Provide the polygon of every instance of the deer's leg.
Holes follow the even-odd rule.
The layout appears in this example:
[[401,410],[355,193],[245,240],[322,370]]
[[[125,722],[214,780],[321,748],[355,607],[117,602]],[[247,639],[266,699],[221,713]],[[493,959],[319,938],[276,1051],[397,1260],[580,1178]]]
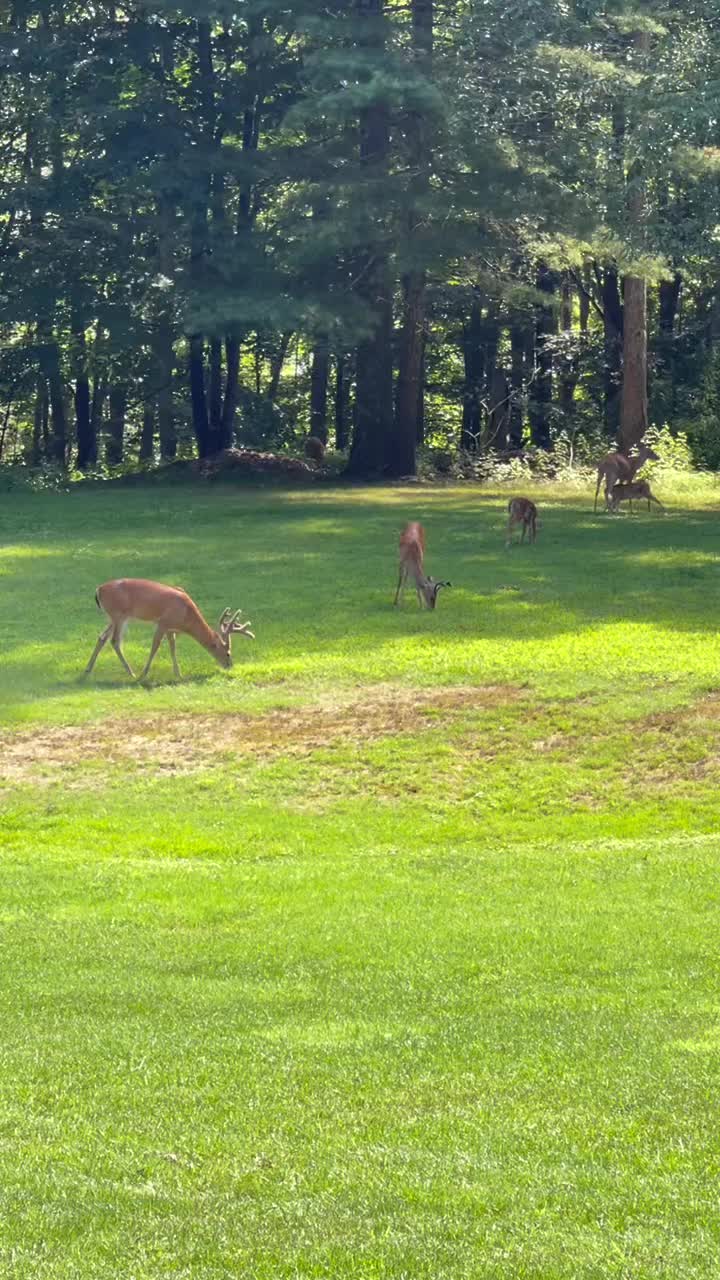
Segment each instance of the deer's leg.
[[512,543],[512,531],[514,522],[511,516],[508,521],[507,535],[506,542],[506,548],[510,547]]
[[650,510],[650,501],[654,502],[660,509],[664,514],[665,510],[664,505],[656,498],[651,494],[648,500],[648,510]]
[[406,576],[402,565],[400,565],[398,581],[394,602],[394,606],[398,604],[401,591],[404,589],[405,579]]
[[159,647],[166,633],[164,626],[158,623],[153,639],[149,655],[144,668],[139,678],[143,680],[147,677],[152,663]]
[[596,489],[595,493],[594,508],[594,513],[598,512],[597,511],[597,504],[598,496],[602,480],[603,472],[599,469],[598,471]]
[[167,633],[167,637],[172,659],[174,676],[179,679],[181,675],[176,656],[176,637],[174,632],[170,631]]
[[527,529],[528,528],[526,520],[522,520],[522,525],[521,540],[520,538],[521,546],[524,542]]
[[83,677],[87,676],[91,673],[99,654],[104,646],[107,642],[113,630],[113,625],[111,621],[100,635],[97,641],[95,648],[87,665],[83,673]]
[[112,646],[126,671],[134,679],[134,673],[126,659],[122,651],[122,641],[127,624],[124,620],[121,624],[117,624],[113,627],[111,640]]

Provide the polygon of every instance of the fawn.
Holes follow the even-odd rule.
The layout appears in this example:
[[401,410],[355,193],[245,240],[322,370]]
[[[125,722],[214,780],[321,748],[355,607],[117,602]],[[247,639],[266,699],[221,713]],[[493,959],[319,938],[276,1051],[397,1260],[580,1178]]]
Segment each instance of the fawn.
[[406,525],[401,534],[399,543],[400,555],[398,583],[394,602],[396,606],[409,575],[414,579],[420,608],[424,604],[431,609],[435,608],[439,590],[443,587],[450,587],[451,583],[447,581],[437,581],[424,574],[423,563],[425,548],[425,537],[422,525],[418,522],[411,522]]
[[613,485],[610,498],[610,510],[616,512],[621,502],[629,500],[631,513],[633,500],[646,499],[649,512],[651,502],[655,503],[664,513],[664,505],[653,495],[647,481],[636,481],[632,483],[622,483],[618,482]]
[[508,510],[509,516],[507,533],[506,548],[510,547],[512,539],[512,529],[515,524],[522,524],[522,531],[520,542],[524,542],[526,531],[528,532],[530,543],[535,542],[538,519],[537,507],[532,501],[524,498],[512,498],[508,504]]

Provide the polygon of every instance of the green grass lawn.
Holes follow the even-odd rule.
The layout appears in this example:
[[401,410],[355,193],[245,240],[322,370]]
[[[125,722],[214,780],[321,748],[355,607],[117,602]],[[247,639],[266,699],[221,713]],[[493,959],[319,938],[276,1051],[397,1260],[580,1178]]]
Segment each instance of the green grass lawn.
[[[542,524],[536,546],[503,550],[506,494],[424,487],[310,492],[139,489],[3,496],[0,508],[0,1277],[40,1280],[288,1280],[295,1278],[563,1280],[714,1277],[720,1255],[720,999],[718,979],[720,716],[718,589],[720,495],[700,486],[672,502],[669,516],[592,516],[592,496],[539,490]],[[78,681],[102,624],[93,592],[109,576],[151,576],[186,587],[213,622],[225,605],[244,608],[258,639],[236,641],[230,674],[188,639],[179,638],[180,684],[162,647],[147,686],[133,686],[108,648],[87,684]],[[453,581],[434,612],[392,608],[398,529],[410,517],[426,524],[428,571]],[[153,632],[137,624],[125,643],[132,665],[140,667]]]

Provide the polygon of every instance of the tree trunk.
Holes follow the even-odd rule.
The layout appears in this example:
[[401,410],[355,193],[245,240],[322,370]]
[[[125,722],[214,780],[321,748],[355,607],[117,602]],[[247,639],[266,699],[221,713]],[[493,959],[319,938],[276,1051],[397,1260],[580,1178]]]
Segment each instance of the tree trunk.
[[505,450],[508,445],[510,422],[509,384],[504,372],[501,368],[495,367],[489,389],[488,438],[488,447],[497,450]]
[[[627,275],[624,280],[623,374],[620,417],[620,430],[621,446],[625,454],[642,439],[648,424],[647,327],[647,290],[645,280],[633,275]],[[637,240],[641,240],[644,211],[644,185],[641,162],[637,161],[630,170],[627,202],[629,215]],[[634,41],[636,50],[642,56],[649,52],[650,36],[646,30],[636,31]]]
[[47,419],[47,409],[48,399],[47,384],[44,375],[39,374],[37,380],[37,386],[34,411],[31,459],[33,465],[39,465],[42,459],[44,442],[44,435],[43,426]]
[[[348,472],[356,476],[378,475],[385,466],[387,446],[393,424],[392,289],[388,257],[382,243],[378,241],[367,246],[357,291],[367,307],[371,318],[371,333],[358,344],[356,359],[356,415]],[[389,110],[386,100],[377,98],[359,112],[359,161],[368,176],[376,181],[387,176],[389,144]],[[356,0],[356,12],[364,21],[363,43],[369,54],[382,54],[385,46],[383,0]]]
[[222,378],[222,345],[220,339],[214,338],[210,341],[209,377],[209,424],[211,452],[215,453],[222,447],[223,427],[222,421],[223,407]]
[[190,339],[188,360],[193,428],[197,443],[199,458],[211,457],[212,450],[205,387],[204,352],[204,342],[201,335],[193,335]]
[[549,449],[551,442],[550,428],[553,391],[553,352],[550,339],[557,331],[557,316],[551,304],[556,288],[556,277],[546,264],[540,263],[536,284],[538,291],[548,296],[548,303],[538,305],[536,312],[534,377],[529,400],[529,412],[533,444],[538,448]]
[[567,423],[574,414],[574,399],[579,373],[577,356],[572,347],[572,312],[573,296],[571,283],[568,274],[564,272],[561,287],[560,325],[567,338],[562,355],[562,370],[560,380],[560,405]]
[[518,450],[522,447],[523,425],[523,404],[525,373],[525,353],[527,338],[525,328],[517,320],[512,323],[510,334],[511,350],[511,398],[509,420],[509,435],[508,444],[511,449]]
[[327,339],[323,338],[317,342],[313,350],[312,355],[310,398],[310,434],[326,444],[328,435],[327,424],[327,404],[329,361],[329,352]]
[[342,355],[337,355],[335,363],[336,370],[334,404],[335,428],[335,446],[338,451],[342,451],[347,447],[348,439],[348,427],[346,381],[346,358]]
[[85,328],[81,315],[76,311],[73,317],[75,355],[75,382],[74,399],[76,426],[77,456],[77,468],[84,472],[97,462],[97,440],[92,419]]
[[109,395],[109,415],[107,431],[106,452],[106,459],[109,466],[120,465],[124,457],[124,437],[128,390],[126,384],[121,382],[111,384]]
[[271,364],[270,379],[267,390],[267,397],[270,401],[274,402],[277,396],[283,367],[292,335],[292,330],[282,333],[278,350],[275,356],[271,359]]
[[579,324],[581,333],[586,334],[588,330],[591,295],[591,290],[590,267],[587,261],[583,265],[583,288],[579,290]]
[[40,362],[42,371],[47,381],[49,396],[51,431],[49,446],[49,457],[63,468],[66,464],[67,436],[66,414],[58,344],[55,340],[50,339],[41,348]]
[[220,447],[224,449],[232,447],[234,438],[235,418],[239,395],[239,377],[241,344],[238,338],[228,337],[225,344],[226,360],[226,381],[222,412],[220,442]]
[[158,319],[154,336],[154,349],[157,373],[157,385],[158,429],[161,459],[166,462],[175,458],[177,449],[173,393],[173,380],[175,368],[175,356],[172,323],[169,314],[163,312]]
[[648,424],[647,369],[646,280],[633,276],[626,276],[624,283],[624,326],[622,391],[620,421],[620,441],[623,452],[627,454],[643,437]]
[[604,416],[606,433],[610,439],[618,435],[620,417],[620,390],[622,375],[622,357],[624,322],[624,311],[621,299],[617,271],[614,266],[608,265],[602,270],[601,289],[603,314],[604,340]]
[[[422,399],[422,381],[426,296],[426,281],[424,269],[414,267],[405,275],[403,283],[404,302],[399,347],[398,384],[394,432],[388,458],[388,470],[395,475],[414,474],[416,469],[415,447],[422,434],[419,418]],[[430,145],[428,121],[422,110],[408,111],[405,127],[409,167],[415,175],[410,181],[410,197],[418,202],[409,208],[407,223],[407,245],[410,258],[417,250],[417,235],[420,219],[417,208],[429,186],[430,176]],[[434,0],[412,0],[412,27],[414,63],[419,73],[429,79],[432,73]]]
[[153,398],[151,397],[144,402],[141,435],[139,453],[139,462],[153,461],[154,457],[154,449],[156,406]]
[[473,302],[468,323],[463,326],[462,343],[464,366],[463,408],[461,434],[461,449],[470,452],[476,452],[480,446],[482,421],[482,394],[485,371],[485,352],[483,342],[483,331],[482,312],[479,303]]
[[661,281],[659,288],[658,306],[658,319],[656,377],[653,399],[653,406],[660,420],[672,420],[675,413],[676,390],[675,345],[675,327],[681,290],[682,278],[677,270],[672,279]]
[[423,445],[425,440],[425,391],[426,369],[427,345],[428,337],[427,324],[424,324],[421,340],[421,356],[420,375],[418,381],[417,437],[417,445]]

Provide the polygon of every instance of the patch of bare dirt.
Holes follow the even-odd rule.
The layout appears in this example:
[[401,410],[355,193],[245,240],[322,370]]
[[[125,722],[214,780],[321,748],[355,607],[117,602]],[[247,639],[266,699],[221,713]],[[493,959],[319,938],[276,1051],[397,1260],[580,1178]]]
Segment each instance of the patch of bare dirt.
[[523,694],[512,686],[466,687],[412,690],[378,688],[366,690],[361,700],[350,702],[332,701],[254,716],[241,713],[158,715],[132,719],[114,719],[82,725],[46,728],[0,735],[0,780],[8,783],[55,778],[60,769],[79,764],[147,764],[156,772],[172,774],[194,773],[221,755],[270,759],[280,756],[304,756],[336,742],[362,742],[437,727],[443,720],[458,718],[469,712],[517,700]]

